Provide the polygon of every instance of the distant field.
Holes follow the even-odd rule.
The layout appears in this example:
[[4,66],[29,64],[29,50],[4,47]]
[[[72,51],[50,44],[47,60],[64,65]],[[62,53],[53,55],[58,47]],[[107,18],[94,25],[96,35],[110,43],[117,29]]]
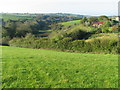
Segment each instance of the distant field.
[[94,34],[89,37],[90,38],[85,41],[88,41],[96,39],[107,39],[114,40],[118,40],[118,34],[116,33],[101,33],[99,34]]
[[75,20],[66,22],[59,23],[66,26],[69,25],[77,23],[80,23],[80,20]]
[[[49,36],[53,38],[54,38],[59,35],[61,35],[65,33],[69,33],[68,34],[75,31],[80,30],[80,29],[85,31],[88,32],[90,27],[86,27],[82,25],[80,25],[80,20],[72,20],[74,21],[69,21],[60,23],[58,24],[63,25],[62,30],[57,30],[60,32],[54,32]],[[75,25],[76,23],[76,27]]]
[[37,16],[35,15],[28,15],[24,14],[26,15],[21,14],[17,15],[18,14],[0,14],[0,18],[3,18],[5,22],[6,21],[10,19],[12,20],[25,19],[33,19],[34,16]]
[[12,47],[2,47],[3,49],[2,65],[3,67],[2,87],[5,88],[117,88],[118,86],[118,57],[117,55],[103,54],[90,54],[62,52],[55,51],[49,50],[45,50],[41,49],[41,50]]

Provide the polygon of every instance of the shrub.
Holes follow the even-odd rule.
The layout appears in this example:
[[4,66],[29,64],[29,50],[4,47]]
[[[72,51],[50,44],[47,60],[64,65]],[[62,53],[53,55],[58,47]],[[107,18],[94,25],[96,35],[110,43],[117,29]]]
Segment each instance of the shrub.
[[73,39],[69,37],[67,37],[61,40],[56,41],[56,40],[39,39],[30,39],[25,37],[23,38],[15,38],[13,39],[8,43],[12,46],[22,47],[31,48],[38,48],[36,49],[43,48],[56,49],[65,50],[69,50],[83,52],[90,52],[105,53],[112,53],[114,54],[119,53],[118,40],[104,39],[94,39],[91,41],[85,42],[85,40],[74,40],[73,42]]
[[6,36],[6,37],[1,38],[0,44],[2,45],[9,46],[10,37]]

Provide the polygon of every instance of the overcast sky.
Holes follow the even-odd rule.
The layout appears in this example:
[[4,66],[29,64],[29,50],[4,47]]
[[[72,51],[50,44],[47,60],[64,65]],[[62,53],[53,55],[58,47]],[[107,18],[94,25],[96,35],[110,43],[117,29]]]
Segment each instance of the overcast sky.
[[5,12],[14,13],[71,13],[75,14],[90,15],[117,15],[118,13],[118,1],[120,0],[1,0],[0,3],[1,4],[0,7],[0,12],[2,12],[7,13]]

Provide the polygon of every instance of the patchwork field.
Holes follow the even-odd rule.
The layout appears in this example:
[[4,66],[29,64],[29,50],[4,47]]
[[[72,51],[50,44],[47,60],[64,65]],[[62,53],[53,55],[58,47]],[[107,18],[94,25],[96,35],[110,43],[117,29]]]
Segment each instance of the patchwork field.
[[45,50],[41,49],[40,50],[34,49],[29,49],[13,47],[2,47],[3,52],[2,59],[2,71],[3,69],[2,76],[2,87],[5,88],[117,88],[118,86],[118,55],[104,54],[95,54],[77,53],[61,52],[49,50]]

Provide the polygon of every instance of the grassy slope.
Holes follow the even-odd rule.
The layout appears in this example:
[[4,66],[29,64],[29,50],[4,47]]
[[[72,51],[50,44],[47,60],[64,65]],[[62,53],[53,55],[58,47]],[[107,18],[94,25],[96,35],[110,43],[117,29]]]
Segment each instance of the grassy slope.
[[117,63],[118,56],[116,55],[112,55],[106,54],[108,55],[90,54],[61,52],[60,52],[48,50],[42,50],[28,49],[12,47],[3,47],[3,87],[10,88],[34,88],[32,87],[39,88],[37,87],[45,88],[49,87],[56,88],[82,88],[88,88],[86,87],[93,88],[108,88],[112,87],[113,88],[117,87],[118,81],[117,83],[118,75],[118,61]]
[[96,39],[107,39],[114,40],[118,40],[118,34],[116,33],[102,33],[98,34],[94,34],[89,37],[90,38],[85,41],[90,41]]
[[[56,31],[58,32],[54,31],[50,34],[50,38],[55,38],[60,35],[62,35],[66,33],[70,33],[76,31],[80,29],[85,31],[89,31],[89,28],[91,27],[85,27],[82,25],[80,25],[80,20],[72,20],[74,21],[63,22],[58,24],[64,25],[65,26],[61,29],[63,30],[58,30]],[[70,27],[70,28],[67,27],[71,26]],[[76,24],[76,25],[75,26],[75,24]]]
[[72,20],[74,21],[63,22],[58,24],[61,24],[65,26],[71,25],[77,23],[75,24],[80,23],[80,20]]
[[[84,31],[89,32],[91,29],[91,27],[87,26],[82,26],[84,25],[80,24],[80,20],[72,20],[74,21],[63,22],[58,24],[64,25],[65,26],[61,29],[63,30],[59,30],[56,32],[53,31],[53,34],[52,32],[50,36],[53,38],[58,37],[56,36],[61,35],[65,33],[70,33],[76,31],[80,29]],[[94,34],[89,37],[86,41],[88,41],[96,38],[97,40],[97,38],[102,39],[116,39],[114,40],[118,39],[118,33],[100,33],[98,34]],[[70,26],[72,27],[68,29],[67,27],[69,27]],[[76,24],[75,26],[73,25]]]

